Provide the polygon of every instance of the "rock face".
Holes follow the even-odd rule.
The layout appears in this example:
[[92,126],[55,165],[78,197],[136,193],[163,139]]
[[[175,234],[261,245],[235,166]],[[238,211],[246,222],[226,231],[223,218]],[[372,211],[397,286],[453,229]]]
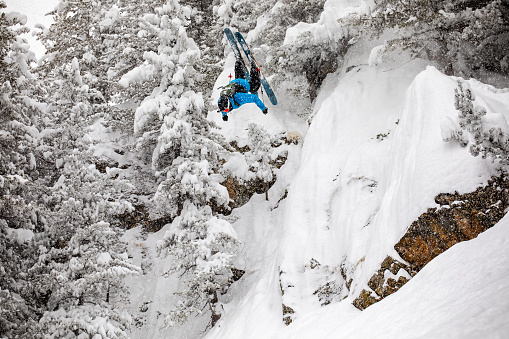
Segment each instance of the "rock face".
[[[237,208],[242,206],[248,202],[254,194],[262,194],[267,192],[271,188],[274,183],[276,179],[275,176],[271,182],[263,182],[263,180],[257,179],[259,180],[241,181],[236,178],[232,177],[228,177],[221,185],[226,186],[229,196],[232,200],[228,206],[232,209]],[[225,212],[222,214],[229,214],[230,212]]]
[[503,178],[495,178],[490,181],[488,185],[473,192],[462,195],[457,193],[451,194],[440,194],[434,199],[441,207],[430,209],[411,225],[407,232],[395,246],[398,254],[414,268],[419,270],[435,257],[459,242],[472,239],[493,226],[505,215],[505,210],[508,206],[508,193],[509,183]]
[[452,194],[440,194],[435,199],[440,208],[431,208],[412,223],[406,233],[394,247],[406,264],[388,257],[383,262],[380,269],[372,277],[368,283],[370,290],[363,290],[353,303],[358,308],[362,310],[391,294],[395,292],[424,267],[428,262],[454,245],[459,242],[472,239],[493,226],[505,215],[505,211],[509,204],[509,183],[504,176],[491,179],[487,186],[480,188],[473,192],[462,195],[456,192]]
[[369,279],[368,286],[373,291],[363,290],[359,296],[354,300],[353,305],[362,310],[379,301],[389,295],[395,292],[413,277],[417,272],[408,265],[396,260],[389,256],[387,256],[382,263],[380,269]]
[[144,231],[149,232],[156,232],[160,230],[166,224],[171,222],[173,218],[169,216],[163,217],[156,219],[150,219],[149,212],[146,206],[142,204],[136,204],[138,205],[133,205],[135,209],[131,212],[126,212],[122,214],[117,216],[117,223],[114,225],[127,230],[135,227],[141,225]]
[[284,304],[282,304],[283,312],[283,321],[285,324],[287,326],[291,324],[293,320],[292,319],[290,315],[294,313],[295,313],[293,309],[292,308],[287,306]]
[[[269,182],[265,182],[260,179],[248,180],[248,181],[229,176],[221,185],[225,186],[228,192],[229,196],[232,200],[229,205],[230,210],[226,211],[227,210],[217,211],[226,215],[230,214],[232,209],[240,207],[247,203],[254,194],[260,194],[267,193],[276,180],[275,174],[273,180]],[[272,147],[278,147],[284,142],[288,144],[294,143],[297,144],[300,136],[295,133],[289,133],[293,139],[288,136],[282,136]],[[274,169],[280,169],[285,164],[287,157],[287,153],[280,154],[276,159],[269,162]],[[239,147],[234,140],[230,145],[237,151],[244,154],[250,150],[248,146]]]

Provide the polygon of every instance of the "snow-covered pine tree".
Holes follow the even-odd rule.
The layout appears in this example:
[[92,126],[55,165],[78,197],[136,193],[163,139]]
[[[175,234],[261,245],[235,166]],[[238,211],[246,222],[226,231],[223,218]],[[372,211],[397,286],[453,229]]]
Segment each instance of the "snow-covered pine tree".
[[283,0],[279,2],[273,1],[266,1],[265,8],[269,4],[272,8],[269,13],[270,19],[260,35],[259,34],[260,43],[267,43],[273,46],[278,46],[282,44],[285,38],[286,31],[289,27],[293,27],[299,23],[312,23],[317,22],[323,10],[325,1],[323,0]]
[[264,190],[266,193],[266,198],[268,201],[268,186],[274,179],[273,167],[271,164],[273,147],[272,146],[272,139],[263,127],[263,126],[252,123],[248,125],[248,145],[250,149],[245,155],[247,164],[248,164],[250,172],[254,173],[254,179],[258,179],[262,181],[265,186]]
[[177,294],[181,296],[181,302],[169,315],[168,320],[170,324],[185,322],[192,313],[203,313],[204,306],[211,311],[214,319],[218,316],[218,294],[224,291],[231,283],[233,261],[238,243],[235,232],[230,224],[217,216],[217,211],[227,208],[229,198],[226,188],[220,185],[220,159],[227,145],[223,137],[214,131],[216,125],[206,119],[207,110],[202,93],[203,75],[195,69],[200,63],[200,51],[194,40],[188,37],[186,27],[193,12],[192,8],[180,5],[177,0],[170,0],[164,5],[155,9],[155,14],[145,17],[147,28],[157,33],[159,44],[158,51],[144,53],[145,62],[125,75],[120,82],[125,86],[138,86],[153,79],[160,79],[160,83],[138,108],[136,112],[134,127],[139,153],[152,159],[152,165],[161,181],[153,199],[159,207],[154,214],[174,217],[172,225],[159,245],[159,251],[163,254],[171,254],[174,261],[172,273],[180,273],[183,287]]
[[60,1],[53,13],[54,23],[48,28],[42,27],[37,36],[46,48],[46,53],[43,58],[43,62],[39,69],[44,70],[48,73],[53,69],[69,62],[75,58],[78,60],[84,83],[88,86],[95,89],[102,97],[96,99],[105,102],[109,101],[112,94],[107,72],[109,65],[104,62],[105,56],[111,54],[108,42],[103,34],[104,29],[109,20],[113,20],[112,7],[118,1],[114,0],[92,1],[79,0],[75,1]]
[[394,29],[396,36],[392,41],[388,42],[389,47],[394,48],[398,47],[409,48],[421,57],[426,57],[437,62],[446,73],[467,77],[474,76],[478,79],[481,71],[495,72],[509,75],[509,4],[505,1],[499,0],[477,1],[450,0],[444,1],[418,1],[376,0],[374,9],[371,13],[361,16],[357,24],[365,26],[369,34],[378,36],[387,29]]
[[[113,221],[115,216],[132,210],[132,206],[119,195],[130,187],[123,180],[114,180],[120,169],[114,169],[102,175],[96,168],[93,157],[89,150],[89,141],[86,133],[94,114],[94,102],[96,91],[83,84],[78,61],[75,57],[71,62],[56,68],[50,73],[53,77],[49,90],[52,98],[46,121],[46,136],[40,141],[47,163],[54,163],[54,174],[46,179],[49,187],[43,198],[52,211],[44,222],[44,233],[37,237],[36,242],[39,253],[38,262],[29,270],[33,289],[41,310],[46,312],[34,333],[73,333],[77,335],[82,332],[93,335],[104,329],[122,334],[128,324],[114,311],[104,288],[105,283],[113,294],[121,288],[121,276],[137,272],[122,255],[124,250],[119,239],[119,233],[103,221]],[[106,256],[114,259],[100,264]],[[105,320],[109,318],[119,323],[113,324]],[[86,260],[89,264],[79,263]]]
[[[38,102],[37,95],[40,85],[30,69],[30,64],[35,58],[26,41],[19,35],[29,31],[24,25],[27,19],[24,15],[14,12],[1,12],[0,17],[0,186],[0,337],[20,337],[37,321],[37,309],[30,303],[29,282],[25,273],[33,261],[31,240],[38,228],[41,209],[38,199],[38,193],[42,187],[36,182],[38,177],[38,160],[37,140],[38,131],[35,125],[44,106]],[[0,11],[7,7],[4,0],[0,0]]]
[[[224,59],[224,47],[221,42],[224,36],[223,30],[224,26],[218,22],[217,18],[214,14],[217,9],[215,5],[215,1],[209,0],[181,0],[179,4],[190,7],[192,14],[188,17],[189,25],[185,27],[188,35],[196,44],[200,50],[200,62],[194,65],[196,71],[203,76],[197,79],[196,88],[199,88],[204,97],[209,97],[212,93],[214,84],[222,70],[222,63]],[[205,102],[206,109],[209,110],[209,100]]]
[[201,94],[189,91],[180,96],[177,111],[166,116],[154,155],[155,164],[159,170],[158,174],[165,179],[160,184],[154,199],[168,212],[180,215],[172,223],[158,247],[161,252],[171,255],[174,265],[170,273],[180,273],[183,289],[175,293],[181,297],[181,302],[169,313],[168,324],[183,323],[193,314],[200,314],[206,309],[212,312],[212,326],[217,321],[221,312],[218,295],[225,292],[232,281],[234,260],[240,244],[231,224],[217,216],[213,210],[227,209],[229,200],[226,188],[220,185],[221,176],[215,173],[221,172],[220,157],[224,151],[222,138],[212,130],[213,124],[206,119]]
[[214,216],[210,206],[193,204],[191,200],[186,200],[179,217],[175,219],[159,245],[159,251],[172,255],[174,264],[173,268],[169,273],[180,273],[182,281],[180,290],[175,293],[181,298],[178,303],[169,314],[166,320],[167,324],[171,326],[188,321],[191,315],[199,315],[211,311],[211,326],[215,325],[222,313],[221,303],[219,299],[220,295],[225,293],[233,281],[233,265],[240,243],[232,226],[228,221]]
[[[42,287],[46,288],[48,292],[47,310],[40,321],[38,331],[41,336],[54,338],[82,336],[93,337],[97,335],[110,338],[127,338],[126,330],[130,324],[130,316],[124,312],[119,312],[111,301],[123,302],[121,293],[127,292],[122,280],[125,276],[138,273],[140,269],[129,263],[125,248],[119,239],[119,233],[106,222],[99,222],[78,228],[67,244],[63,248],[54,247],[50,248],[39,257],[39,261],[32,269],[32,273],[37,274]],[[71,210],[81,205],[69,206]],[[74,216],[77,211],[70,211]]]
[[98,22],[102,43],[105,49],[99,60],[105,70],[110,85],[114,90],[113,101],[118,104],[126,102],[139,102],[149,95],[160,79],[155,79],[151,82],[145,81],[137,86],[124,88],[117,83],[125,74],[144,62],[144,53],[157,52],[159,44],[158,31],[152,29],[152,25],[148,22],[155,13],[155,9],[164,5],[167,0],[119,0],[109,7],[103,8],[102,20]]
[[[69,335],[79,333],[79,326],[92,328],[102,322],[106,324],[106,315],[115,313],[112,306],[104,295],[98,296],[93,291],[97,282],[80,280],[85,272],[69,273],[79,254],[74,249],[81,240],[80,250],[107,247],[114,266],[97,265],[94,275],[104,282],[115,280],[115,284],[109,286],[112,294],[119,289],[120,277],[136,270],[128,264],[116,229],[100,227],[114,220],[116,215],[132,210],[132,206],[121,198],[122,193],[130,186],[120,179],[114,180],[120,170],[114,169],[103,175],[94,166],[96,160],[88,149],[91,141],[87,133],[90,126],[108,108],[101,90],[100,82],[93,74],[95,70],[90,61],[85,38],[79,31],[58,34],[67,19],[77,14],[69,10],[66,16],[56,16],[57,23],[38,35],[51,50],[39,70],[45,81],[43,88],[46,99],[46,106],[38,105],[45,108],[36,118],[37,126],[29,128],[30,139],[36,146],[31,166],[37,170],[37,191],[32,195],[35,201],[32,205],[33,216],[25,219],[34,221],[36,233],[32,239],[36,257],[25,270],[26,278],[29,283],[22,291],[38,319],[44,314],[48,315],[36,326],[30,326],[27,330],[27,336],[55,335],[56,319],[69,319],[74,314],[80,314],[80,325],[69,326]],[[82,296],[79,291],[75,294],[67,292],[75,289],[78,284],[82,284],[86,301],[81,303]],[[63,5],[84,5],[80,2],[59,4],[62,11],[68,10]],[[107,245],[102,246],[101,234],[108,237]],[[123,332],[128,323],[124,322],[117,326]],[[91,235],[85,239],[78,238],[86,231]],[[76,23],[76,27],[86,32],[86,28]],[[82,70],[80,60],[86,65],[87,71]],[[76,309],[75,305],[84,306],[86,302],[89,306]],[[35,106],[36,102],[24,100]]]
[[241,32],[248,32],[256,27],[257,19],[261,17],[273,7],[277,1],[271,0],[267,0],[254,2],[247,0],[222,0],[214,7],[214,13],[217,17],[217,22],[222,28],[229,27],[235,28]]
[[[51,106],[51,121],[56,124],[63,122],[74,124],[79,124],[81,129],[85,128],[101,117],[106,126],[115,118],[111,103],[112,98],[118,90],[109,78],[108,70],[114,65],[110,55],[120,55],[111,42],[112,38],[106,34],[110,25],[117,24],[114,7],[118,0],[89,1],[80,0],[76,1],[60,1],[53,13],[54,23],[48,28],[40,27],[40,31],[37,35],[47,50],[38,68],[38,72],[47,82],[49,88],[54,95],[50,96]],[[63,106],[76,112],[64,112]],[[83,134],[79,132],[76,136]]]

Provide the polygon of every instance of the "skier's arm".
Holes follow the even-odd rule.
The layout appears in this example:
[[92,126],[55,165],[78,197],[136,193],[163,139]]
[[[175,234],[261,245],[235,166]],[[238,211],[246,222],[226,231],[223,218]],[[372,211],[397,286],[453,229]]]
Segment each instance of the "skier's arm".
[[253,98],[255,104],[257,105],[260,110],[264,111],[266,108],[266,106],[264,104],[257,95],[253,94],[249,94],[251,95],[255,98]]
[[236,94],[235,95],[235,100],[241,105],[245,104],[246,103],[255,103],[258,107],[262,111],[266,108],[264,104],[257,95],[249,93],[238,93]]

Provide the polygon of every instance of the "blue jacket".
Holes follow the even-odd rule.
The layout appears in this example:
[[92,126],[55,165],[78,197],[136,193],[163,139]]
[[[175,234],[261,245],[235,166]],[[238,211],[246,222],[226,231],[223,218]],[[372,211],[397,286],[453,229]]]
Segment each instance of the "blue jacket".
[[[262,112],[266,107],[257,95],[249,93],[241,93],[239,92],[234,94],[233,99],[236,101],[234,102],[230,97],[229,99],[232,106],[232,109],[236,109],[243,105],[247,103],[255,103]],[[250,88],[249,82],[244,79],[234,79],[229,83],[235,83],[239,84],[246,89],[246,92],[249,92]],[[221,115],[225,115],[228,113],[223,111]],[[238,103],[238,105],[235,104],[235,102]]]

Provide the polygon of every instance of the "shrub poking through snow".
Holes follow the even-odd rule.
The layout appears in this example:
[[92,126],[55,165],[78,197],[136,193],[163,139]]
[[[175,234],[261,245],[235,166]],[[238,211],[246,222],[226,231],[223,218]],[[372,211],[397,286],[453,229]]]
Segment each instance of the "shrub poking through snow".
[[[457,124],[448,120],[448,125],[442,122],[442,134],[444,141],[448,141],[457,140],[462,146],[466,146],[470,144],[470,153],[474,156],[480,155],[484,158],[490,158],[493,162],[499,161],[502,166],[509,165],[509,127],[503,115],[494,113],[487,115],[486,108],[474,104],[475,96],[465,81],[458,80],[458,87],[455,91],[455,107],[458,111],[458,119]],[[457,126],[455,129],[453,125]]]

